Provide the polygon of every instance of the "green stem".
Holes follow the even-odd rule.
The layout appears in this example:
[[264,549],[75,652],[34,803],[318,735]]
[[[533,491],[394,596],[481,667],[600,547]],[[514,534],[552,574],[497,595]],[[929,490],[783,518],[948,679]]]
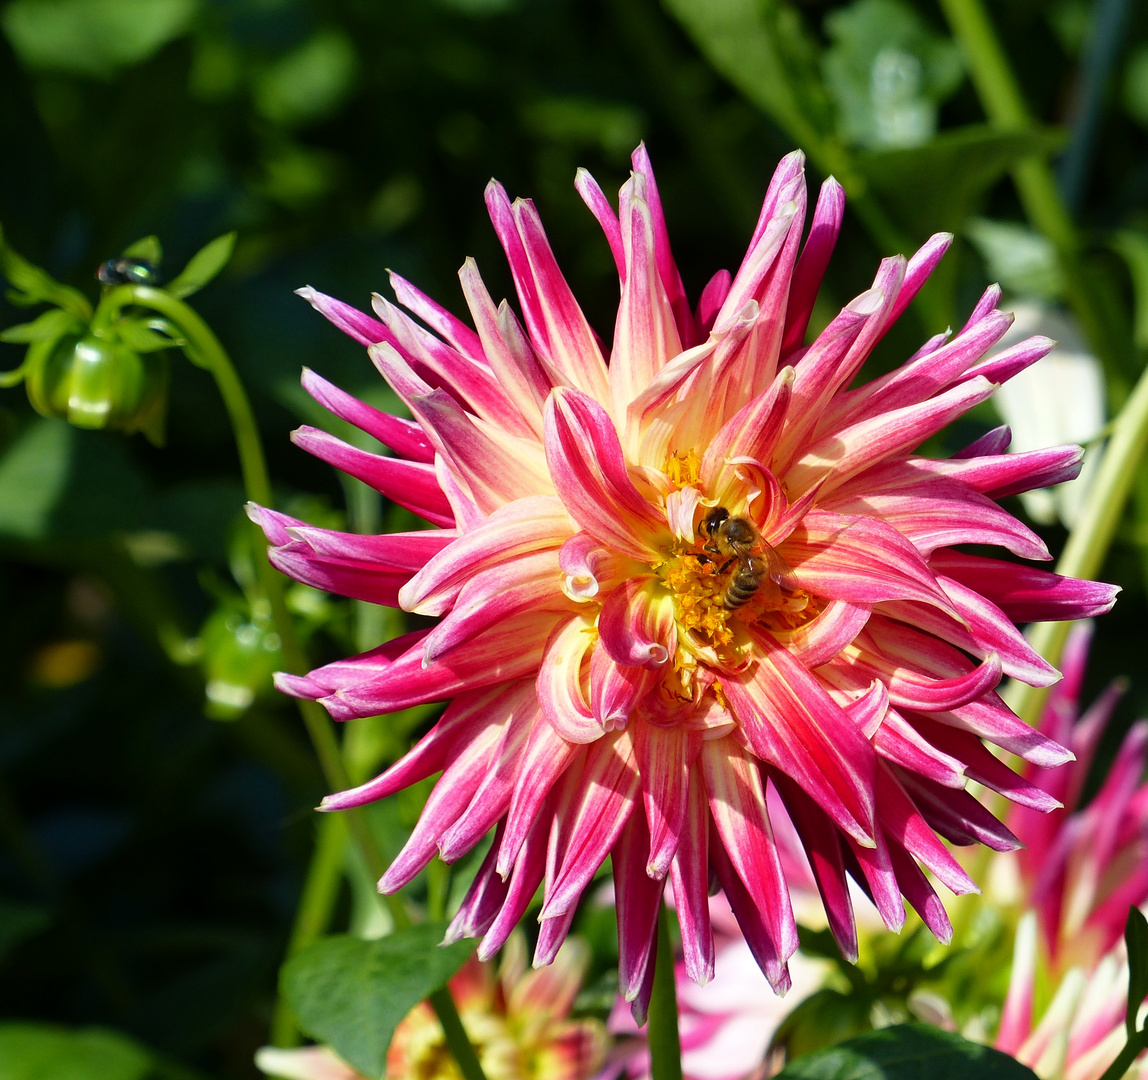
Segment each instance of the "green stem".
[[[1137,467],[1148,445],[1148,370],[1146,366],[1127,402],[1113,425],[1112,435],[1097,472],[1080,518],[1072,531],[1056,568],[1058,573],[1073,577],[1092,578],[1100,571],[1137,475]],[[1052,664],[1057,663],[1069,629],[1068,622],[1035,624],[1029,635],[1033,648]],[[1009,695],[1009,705],[1030,724],[1037,721],[1047,691],[1014,682]]]
[[[124,285],[105,293],[91,324],[94,334],[111,325],[125,306],[147,307],[167,317],[185,339],[184,348],[190,360],[211,372],[227,410],[236,442],[247,499],[269,508],[273,504],[271,487],[259,430],[246,391],[224,347],[205,321],[188,305],[164,290],[140,285]],[[315,702],[297,698],[297,704],[328,783],[335,791],[351,786],[339,744],[323,708]],[[286,668],[292,673],[304,674],[309,668],[284,600],[282,578],[265,558],[259,560],[260,577],[282,645]],[[467,1080],[485,1080],[478,1058],[463,1028],[448,988],[442,987],[429,998],[446,1033],[448,1046]],[[377,881],[385,869],[385,861],[361,807],[343,812],[351,837]],[[397,930],[410,925],[410,919],[399,896],[385,897]]]
[[[1065,279],[1068,300],[1095,352],[1105,360],[1110,370],[1116,370],[1123,350],[1114,338],[1094,290],[1093,282],[1080,261],[1081,245],[1073,221],[1061,197],[1052,171],[1046,161],[1033,157],[1020,162],[1011,171],[1024,211],[1034,226],[1055,246]],[[1028,131],[1033,123],[1016,78],[981,0],[940,0],[943,12],[967,59],[972,80],[988,119],[1002,130]]]
[[1144,1032],[1138,1032],[1128,1040],[1118,1056],[1101,1076],[1099,1080],[1121,1080],[1131,1067],[1140,1053],[1145,1049],[1146,1041]]
[[652,1080],[682,1080],[681,1052],[674,971],[674,957],[670,938],[667,912],[663,906],[658,921],[654,979],[648,1017],[648,1042],[650,1054]]
[[[287,958],[321,937],[328,927],[338,895],[343,865],[344,849],[347,836],[346,823],[340,815],[330,814],[321,816],[318,826],[316,842],[286,953]],[[300,1034],[285,999],[281,995],[276,1002],[271,1028],[271,1041],[274,1046],[286,1047],[299,1045]]]

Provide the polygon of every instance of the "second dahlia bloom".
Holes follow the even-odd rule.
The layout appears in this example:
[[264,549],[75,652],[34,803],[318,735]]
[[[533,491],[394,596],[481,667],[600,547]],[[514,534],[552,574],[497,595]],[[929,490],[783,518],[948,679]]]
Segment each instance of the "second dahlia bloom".
[[1025,776],[1054,795],[1064,806],[1041,816],[1022,806],[1012,806],[1006,822],[1026,847],[1014,855],[1001,856],[1002,879],[1016,878],[1005,891],[1036,913],[1044,956],[1052,970],[1059,972],[1074,964],[1088,971],[1122,939],[1129,906],[1148,903],[1148,782],[1143,781],[1148,755],[1148,721],[1140,720],[1127,732],[1101,785],[1085,807],[1079,805],[1096,749],[1125,686],[1122,680],[1114,681],[1082,715],[1079,704],[1092,630],[1087,622],[1072,629],[1064,654],[1064,680],[1051,692],[1039,726],[1041,731],[1072,749],[1077,759],[1070,765],[1047,776],[1031,764],[1024,767]]
[[303,384],[326,408],[384,442],[396,456],[368,454],[316,429],[300,428],[295,442],[428,520],[429,530],[373,537],[332,533],[256,508],[278,567],[306,583],[440,620],[365,654],[279,681],[286,692],[318,700],[340,721],[449,699],[443,718],[408,755],[376,779],[323,802],[330,811],[367,803],[442,771],[418,824],[379,886],[393,893],[439,856],[454,861],[494,828],[494,844],[451,928],[451,937],[480,936],[479,957],[493,956],[543,885],[536,964],[552,960],[597,869],[611,855],[618,907],[621,988],[641,1016],[652,984],[651,946],[663,890],[672,888],[689,975],[705,982],[715,966],[707,895],[716,876],[758,962],[776,991],[786,990],[797,928],[765,798],[771,786],[789,811],[843,953],[857,954],[847,872],[869,893],[889,928],[903,925],[905,898],[943,941],[952,931],[925,869],[955,893],[976,887],[940,840],[1010,849],[1016,838],[964,789],[970,779],[1041,811],[1057,802],[995,758],[986,741],[1044,768],[1066,762],[1069,751],[1017,719],[993,690],[1003,673],[1043,686],[1057,677],[1017,632],[1013,620],[1074,618],[1107,610],[1116,590],[958,549],[959,544],[997,545],[1025,559],[1048,559],[1044,543],[993,499],[1075,476],[1082,454],[1076,447],[1007,455],[1008,431],[991,432],[951,460],[926,459],[913,450],[1053,346],[1037,337],[983,360],[1011,323],[990,287],[960,332],[933,336],[899,369],[851,389],[866,357],[919,291],[952,239],[938,234],[913,256],[884,259],[873,282],[806,347],[805,329],[844,214],[843,189],[831,178],[823,186],[803,245],[806,191],[800,152],[778,165],[742,265],[714,275],[694,307],[686,301],[647,153],[640,146],[616,210],[584,170],[575,185],[602,227],[620,275],[620,303],[609,350],[588,324],[559,269],[534,206],[490,183],[486,202],[512,272],[524,321],[490,298],[471,260],[459,272],[473,328],[394,275],[398,307],[376,296],[375,319],[308,288],[306,298],[361,343],[415,420],[383,415],[306,371]]

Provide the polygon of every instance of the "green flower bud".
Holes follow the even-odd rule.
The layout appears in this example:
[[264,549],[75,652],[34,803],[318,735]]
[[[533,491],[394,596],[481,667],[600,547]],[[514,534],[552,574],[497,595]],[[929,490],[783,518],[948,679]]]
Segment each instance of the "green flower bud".
[[43,415],[65,418],[78,427],[93,429],[107,428],[131,433],[142,430],[154,444],[162,441],[164,413],[170,374],[167,357],[159,352],[142,355],[116,337],[69,333],[53,340],[32,341],[23,366],[26,389],[32,406]]
[[273,673],[284,666],[280,639],[273,627],[269,613],[253,612],[246,604],[226,602],[209,616],[200,631],[205,681],[205,713],[214,720],[235,720],[241,717],[258,697],[271,693]]

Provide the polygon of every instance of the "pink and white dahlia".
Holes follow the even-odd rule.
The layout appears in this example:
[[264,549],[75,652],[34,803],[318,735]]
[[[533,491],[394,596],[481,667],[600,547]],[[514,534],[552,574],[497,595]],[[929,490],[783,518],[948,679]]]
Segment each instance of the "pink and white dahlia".
[[1025,778],[1040,785],[1064,805],[1043,816],[1023,806],[1011,806],[1006,823],[1026,847],[1013,855],[999,857],[1007,872],[1016,867],[1013,892],[1020,903],[1035,910],[1044,956],[1051,970],[1061,972],[1074,964],[1088,971],[1121,940],[1129,907],[1148,903],[1148,782],[1143,781],[1148,757],[1148,721],[1140,720],[1128,731],[1097,793],[1083,809],[1078,806],[1096,749],[1124,688],[1123,680],[1114,681],[1081,716],[1079,704],[1092,628],[1087,622],[1073,628],[1064,655],[1064,679],[1051,693],[1039,726],[1043,733],[1072,749],[1077,759],[1065,768],[1044,775],[1042,769],[1026,763]]
[[415,419],[388,417],[306,371],[303,385],[333,413],[379,439],[395,456],[366,453],[312,427],[296,432],[296,443],[420,515],[433,527],[405,534],[360,537],[321,530],[266,510],[255,510],[284,572],[318,587],[439,619],[360,656],[278,680],[285,692],[321,701],[339,721],[448,700],[442,719],[406,757],[371,782],[324,800],[329,811],[364,804],[442,772],[409,841],[379,883],[386,893],[402,888],[436,855],[454,861],[495,829],[493,846],[449,933],[481,937],[479,956],[493,956],[544,885],[535,963],[553,959],[596,870],[611,855],[619,918],[621,988],[641,1016],[652,982],[651,943],[666,882],[674,895],[689,975],[705,982],[715,967],[707,894],[716,876],[769,983],[784,992],[797,929],[765,799],[770,786],[779,794],[806,850],[834,934],[847,956],[857,952],[847,873],[869,892],[888,926],[902,926],[905,898],[943,941],[952,931],[925,869],[955,893],[977,888],[940,840],[1010,849],[1016,838],[964,789],[970,779],[1041,811],[1057,803],[993,755],[986,741],[1044,768],[1069,760],[1064,747],[1020,721],[994,692],[1002,673],[1042,686],[1058,677],[1016,631],[1014,620],[1075,618],[1109,609],[1116,589],[960,550],[958,544],[997,545],[1024,559],[1049,559],[1044,543],[993,499],[1075,476],[1082,454],[1076,446],[1007,455],[1008,431],[995,430],[950,460],[926,459],[913,450],[1053,346],[1037,337],[983,360],[1011,323],[990,287],[958,334],[937,333],[897,370],[853,388],[864,360],[921,288],[952,239],[937,234],[913,256],[884,259],[873,283],[805,346],[810,313],[843,217],[843,190],[832,178],[824,183],[803,245],[807,195],[800,152],[780,162],[741,266],[716,273],[691,307],[673,257],[649,157],[639,146],[616,210],[585,171],[575,185],[602,227],[620,275],[620,305],[609,349],[588,324],[558,266],[534,206],[490,183],[486,200],[514,279],[523,318],[490,297],[470,259],[459,274],[473,329],[398,276],[391,279],[400,307],[376,296],[376,319],[308,288],[306,299],[361,343]]
[[[1129,964],[1123,940],[1119,941],[1089,969],[1070,967],[1054,985],[1054,993],[1038,1020],[1033,1014],[1039,970],[1036,917],[1031,910],[1022,917],[1018,926],[1009,988],[994,1045],[1029,1066],[1043,1080],[1100,1080],[1121,1052],[1127,1039],[1125,1017],[1128,1004]],[[1148,1075],[1148,1057],[1141,1055],[1124,1076],[1138,1078]],[[1142,1014],[1136,1023],[1143,1024]]]

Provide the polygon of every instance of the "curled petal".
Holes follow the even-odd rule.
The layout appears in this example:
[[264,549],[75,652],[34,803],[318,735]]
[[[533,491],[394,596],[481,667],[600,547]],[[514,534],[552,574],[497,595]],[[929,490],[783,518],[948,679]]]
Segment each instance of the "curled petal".
[[598,629],[603,647],[618,664],[660,669],[671,660],[676,648],[676,633],[672,598],[655,578],[631,578],[612,592],[603,605],[598,621]]
[[537,680],[537,692],[543,715],[559,736],[573,744],[592,743],[605,734],[606,728],[596,717],[586,699],[584,689],[589,661],[587,654],[594,649],[596,635],[593,617],[575,615],[555,627],[546,645]]
[[547,461],[559,495],[572,517],[588,533],[615,550],[645,562],[662,546],[668,547],[669,534],[664,517],[642,496],[628,475],[617,432],[605,410],[592,399],[571,389],[555,389],[547,403],[545,418]]

